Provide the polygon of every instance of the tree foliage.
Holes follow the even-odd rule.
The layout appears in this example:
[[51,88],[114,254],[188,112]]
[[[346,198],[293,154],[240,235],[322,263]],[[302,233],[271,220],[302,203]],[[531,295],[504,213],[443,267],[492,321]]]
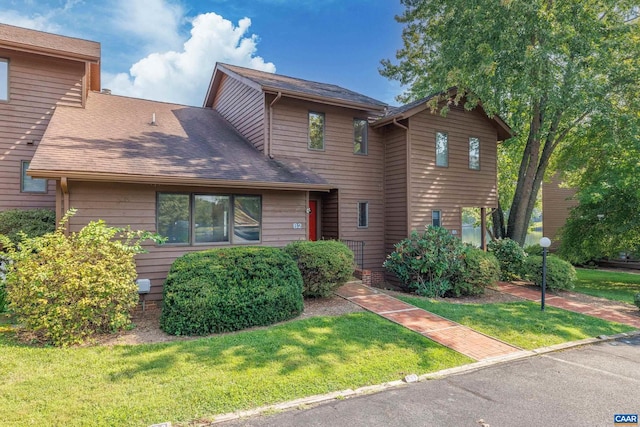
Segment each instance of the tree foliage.
[[[494,214],[494,232],[497,237],[510,237],[522,245],[541,184],[555,151],[571,147],[580,136],[582,129],[602,124],[591,120],[593,116],[612,117],[618,110],[610,101],[632,91],[640,78],[640,42],[638,21],[631,18],[638,13],[637,1],[621,0],[481,0],[470,2],[466,0],[401,0],[407,10],[396,19],[405,25],[403,32],[403,48],[397,52],[398,64],[383,60],[382,74],[410,87],[400,98],[404,101],[413,100],[431,93],[443,92],[454,86],[458,88],[455,102],[462,102],[469,110],[481,101],[489,115],[498,114],[512,126],[517,136],[504,143],[503,151],[517,160],[509,171],[514,187],[506,228],[499,227],[500,208]],[[439,100],[433,99],[433,108]]]

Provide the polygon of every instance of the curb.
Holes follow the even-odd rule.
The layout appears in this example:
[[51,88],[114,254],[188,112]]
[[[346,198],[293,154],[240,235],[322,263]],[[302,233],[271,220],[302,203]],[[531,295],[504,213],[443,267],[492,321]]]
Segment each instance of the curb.
[[457,367],[417,376],[417,381],[415,375],[409,375],[403,380],[398,380],[376,385],[367,386],[355,389],[348,389],[320,395],[316,395],[276,404],[259,407],[254,409],[217,415],[213,417],[212,421],[202,424],[195,424],[199,426],[210,426],[229,421],[286,411],[296,409],[303,409],[325,403],[376,393],[390,389],[409,386],[409,383],[420,382],[444,378],[450,376],[463,374],[508,362],[525,359],[550,353],[602,342],[608,342],[627,337],[632,337],[640,335],[640,330],[606,336],[600,336],[596,338],[591,338],[544,347],[533,350],[524,350],[507,355],[488,359]]

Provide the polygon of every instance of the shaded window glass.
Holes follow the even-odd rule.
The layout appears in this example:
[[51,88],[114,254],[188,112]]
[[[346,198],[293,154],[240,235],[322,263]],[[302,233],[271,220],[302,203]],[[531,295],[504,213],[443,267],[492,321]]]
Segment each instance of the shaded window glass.
[[441,211],[437,210],[433,210],[435,211],[432,211],[432,226],[437,227],[441,227]]
[[368,128],[368,124],[367,120],[361,119],[354,119],[354,154],[367,154],[368,147],[367,134]]
[[441,132],[436,132],[436,165],[445,167],[448,166],[448,134]]
[[368,227],[368,202],[358,202],[358,227],[360,228],[364,228]]
[[0,101],[8,101],[9,97],[9,93],[8,70],[8,60],[0,58]]
[[234,243],[257,242],[261,239],[261,196],[234,196]]
[[194,208],[194,237],[196,243],[213,242],[229,242],[230,196],[202,195],[195,195]]
[[158,193],[157,216],[157,233],[168,238],[166,243],[171,244],[183,243],[185,244],[190,242],[189,234],[190,230],[190,194]]
[[28,170],[30,163],[29,161],[23,161],[21,167],[22,165],[21,174],[21,191],[27,193],[47,193],[47,179],[33,178],[27,175],[26,172]]
[[324,127],[325,117],[323,113],[309,112],[309,123],[308,148],[316,150],[324,150]]
[[475,137],[469,137],[469,169],[480,170],[480,145],[479,138]]

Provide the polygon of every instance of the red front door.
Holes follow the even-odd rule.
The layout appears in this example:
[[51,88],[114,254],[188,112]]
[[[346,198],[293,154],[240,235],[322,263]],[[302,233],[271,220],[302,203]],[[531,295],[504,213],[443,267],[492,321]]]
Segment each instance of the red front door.
[[309,200],[309,218],[308,222],[309,228],[309,241],[317,241],[317,204],[318,204],[316,200]]

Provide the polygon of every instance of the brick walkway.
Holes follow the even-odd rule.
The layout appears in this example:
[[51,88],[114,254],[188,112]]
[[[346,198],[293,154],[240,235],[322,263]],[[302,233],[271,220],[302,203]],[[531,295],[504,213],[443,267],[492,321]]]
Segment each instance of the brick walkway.
[[518,353],[522,350],[439,316],[404,302],[357,282],[350,282],[336,290],[336,294],[372,312],[422,335],[432,340],[477,360],[484,360]]
[[[596,307],[587,304],[569,300],[555,294],[545,295],[545,305],[554,307],[595,317],[606,320],[620,323],[635,327],[640,329],[640,318],[630,316],[610,308]],[[518,285],[503,282],[499,282],[497,288],[500,292],[517,296],[531,301],[540,302],[541,298],[541,291]]]

